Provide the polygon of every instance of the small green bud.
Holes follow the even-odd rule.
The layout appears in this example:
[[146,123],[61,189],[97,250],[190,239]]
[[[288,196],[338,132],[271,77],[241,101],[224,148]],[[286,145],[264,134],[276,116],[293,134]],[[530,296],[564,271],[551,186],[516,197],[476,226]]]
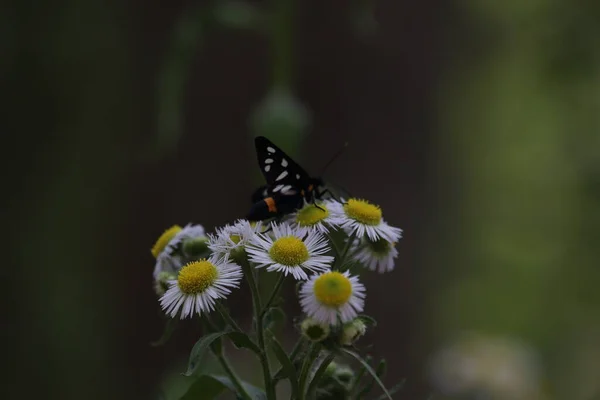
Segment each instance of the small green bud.
[[340,339],[340,344],[347,346],[351,345],[366,333],[366,326],[364,322],[359,318],[357,318],[352,321],[344,325],[342,331]]
[[327,367],[324,373],[323,377],[326,377],[333,376],[338,368],[337,363],[334,362],[336,361],[332,361]]
[[171,273],[164,271],[160,273],[155,281],[154,285],[154,289],[156,293],[158,296],[162,296],[166,291],[169,287],[168,281],[176,279],[175,275]]
[[248,258],[244,247],[242,246],[238,246],[236,247],[230,251],[230,259],[234,261],[236,263],[240,265],[242,265],[242,263],[246,263],[248,262]]
[[350,388],[353,382],[354,378],[354,371],[350,367],[343,365],[339,365],[335,372],[335,377],[346,389]]
[[316,342],[322,341],[328,337],[330,332],[330,328],[329,325],[319,322],[310,318],[306,318],[301,324],[301,328],[302,334],[310,340]]
[[201,237],[197,237],[189,238],[184,240],[182,245],[182,249],[185,255],[190,258],[199,258],[206,254],[209,250],[208,245],[208,238],[203,236]]

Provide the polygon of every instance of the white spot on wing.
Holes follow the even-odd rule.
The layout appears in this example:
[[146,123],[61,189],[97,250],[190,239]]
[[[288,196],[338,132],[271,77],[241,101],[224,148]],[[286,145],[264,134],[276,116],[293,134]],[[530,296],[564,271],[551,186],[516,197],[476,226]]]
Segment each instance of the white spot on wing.
[[[279,176],[276,179],[276,181],[280,180],[284,178],[288,175],[288,171],[284,171],[282,172],[281,172]],[[268,165],[267,167],[269,167]]]
[[270,153],[275,153],[275,149],[271,147],[267,147],[267,151]]
[[300,180],[298,179],[300,179],[300,174],[296,174],[296,179]]
[[284,157],[281,161],[281,165],[282,167],[286,167],[288,166],[288,162]]
[[284,185],[277,185],[273,190],[273,192],[277,192],[281,190],[283,187],[284,189]]
[[266,165],[264,169],[266,171],[264,172],[269,172],[271,167],[271,165]]
[[291,185],[285,185],[287,186],[280,185],[284,187],[281,190],[282,193],[288,192],[292,187]]
[[267,164],[273,163],[275,161],[271,158],[266,158],[264,162]]

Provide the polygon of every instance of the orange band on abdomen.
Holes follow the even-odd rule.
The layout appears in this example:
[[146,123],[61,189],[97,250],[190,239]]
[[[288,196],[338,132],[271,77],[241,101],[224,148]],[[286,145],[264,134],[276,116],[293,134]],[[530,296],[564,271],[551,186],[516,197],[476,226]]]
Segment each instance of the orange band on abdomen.
[[277,211],[276,203],[272,197],[267,197],[269,198],[265,198],[264,201],[267,205],[269,212],[274,213],[278,212]]

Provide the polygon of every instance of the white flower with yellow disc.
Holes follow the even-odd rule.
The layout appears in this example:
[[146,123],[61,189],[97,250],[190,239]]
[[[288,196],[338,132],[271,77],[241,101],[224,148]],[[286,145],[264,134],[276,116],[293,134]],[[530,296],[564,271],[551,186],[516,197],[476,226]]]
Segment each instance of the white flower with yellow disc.
[[296,280],[305,280],[309,278],[307,272],[318,273],[329,269],[334,258],[325,254],[330,250],[325,236],[315,231],[306,231],[300,228],[293,228],[287,224],[279,224],[273,223],[271,235],[257,233],[246,248],[250,261],[257,264],[257,268],[266,267],[268,271],[276,271],[281,272],[286,276],[290,273]]
[[262,222],[252,223],[246,220],[239,220],[234,224],[215,229],[217,234],[209,235],[209,242],[208,247],[212,250],[214,254],[220,258],[227,256],[233,258],[232,252],[233,253],[239,250],[243,250],[250,241],[258,232],[262,232],[264,227],[261,223]]
[[358,238],[368,237],[370,240],[375,241],[382,238],[390,242],[396,242],[401,238],[402,229],[390,226],[382,219],[382,211],[379,206],[372,204],[365,200],[352,198],[343,204],[337,203],[331,203],[330,209],[335,216],[341,219],[340,225],[350,236],[354,236]]
[[229,296],[232,288],[237,288],[242,277],[241,267],[224,259],[219,259],[213,256],[209,259],[204,259],[188,263],[180,269],[176,280],[168,281],[169,288],[160,299],[160,305],[164,312],[174,318],[179,312],[181,320],[196,314],[208,313],[214,309],[216,300]]
[[357,317],[364,309],[364,301],[366,294],[364,285],[359,282],[358,277],[350,275],[348,271],[343,273],[334,271],[329,271],[313,277],[304,284],[300,290],[300,303],[303,310],[308,316],[318,321],[332,325],[337,325],[338,322],[345,323],[350,321]]
[[380,272],[378,273],[391,272],[394,268],[394,261],[398,255],[398,251],[395,247],[396,243],[387,241],[386,239],[379,239],[374,241],[364,236],[363,239],[356,241],[353,246],[351,252],[353,260],[363,265],[370,270]]
[[329,233],[329,229],[333,228],[335,229],[343,220],[331,211],[331,204],[336,202],[330,201],[322,201],[324,202],[309,203],[305,203],[303,207],[291,215],[289,219],[290,222],[293,227],[301,228],[309,231],[313,230],[325,234]]

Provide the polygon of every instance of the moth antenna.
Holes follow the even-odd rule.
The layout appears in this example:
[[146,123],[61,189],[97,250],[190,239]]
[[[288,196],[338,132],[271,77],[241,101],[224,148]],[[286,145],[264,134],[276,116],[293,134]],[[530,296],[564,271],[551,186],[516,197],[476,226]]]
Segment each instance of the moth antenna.
[[341,155],[348,146],[349,144],[346,140],[343,145],[334,155],[325,165],[321,170],[321,172],[319,176],[323,176],[328,167]]

